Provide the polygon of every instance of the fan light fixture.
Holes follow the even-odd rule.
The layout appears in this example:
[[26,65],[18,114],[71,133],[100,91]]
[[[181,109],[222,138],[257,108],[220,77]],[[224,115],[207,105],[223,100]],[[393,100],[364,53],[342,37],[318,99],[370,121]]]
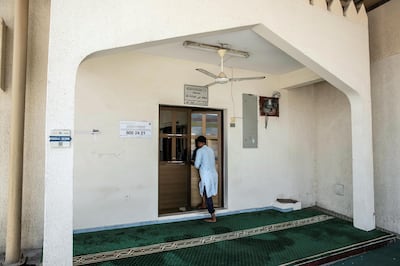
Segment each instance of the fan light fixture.
[[220,74],[216,75],[206,70],[199,68],[195,69],[198,71],[210,77],[214,78],[214,82],[210,83],[211,84],[205,85],[208,87],[217,84],[224,84],[228,82],[237,81],[252,80],[261,79],[265,79],[265,76],[252,77],[230,78],[224,73],[224,58],[225,54],[229,51],[227,48],[218,48],[217,52],[220,58],[220,64],[221,68],[219,73]]
[[248,52],[229,48],[225,45],[221,43],[218,47],[218,45],[213,45],[201,43],[190,41],[184,41],[183,44],[184,47],[196,49],[204,51],[213,52],[217,52],[222,49],[225,50],[225,54],[226,54],[239,57],[247,58],[251,55]]

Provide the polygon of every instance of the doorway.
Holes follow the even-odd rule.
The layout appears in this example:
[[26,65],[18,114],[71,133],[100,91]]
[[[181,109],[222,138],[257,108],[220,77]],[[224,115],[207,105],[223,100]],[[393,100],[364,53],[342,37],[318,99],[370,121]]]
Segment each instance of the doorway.
[[199,178],[198,172],[191,163],[191,159],[195,146],[195,140],[198,136],[202,135],[207,138],[207,145],[214,150],[216,167],[218,174],[218,192],[217,196],[213,197],[215,207],[223,207],[223,164],[222,166],[223,158],[222,110],[182,107],[160,106],[159,115],[159,215],[168,214],[179,213],[196,210],[202,200],[200,195],[198,186]]

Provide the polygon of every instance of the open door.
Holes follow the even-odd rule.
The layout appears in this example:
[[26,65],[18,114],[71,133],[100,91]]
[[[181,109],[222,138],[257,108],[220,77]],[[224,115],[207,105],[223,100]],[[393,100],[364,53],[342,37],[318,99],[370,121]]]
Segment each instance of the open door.
[[223,207],[222,161],[222,111],[205,109],[180,107],[160,106],[159,121],[159,215],[165,214],[183,212],[196,210],[201,201],[198,184],[199,180],[198,170],[193,167],[190,162],[191,156],[195,148],[195,140],[198,136],[203,135],[207,138],[207,145],[213,149],[215,154],[219,181],[218,188],[218,195],[213,198],[215,207]]
[[159,146],[159,214],[171,213],[188,210],[189,204],[189,180],[190,162],[189,158],[190,154],[189,138],[190,130],[189,124],[190,118],[190,110],[184,108],[160,107]]
[[[218,174],[218,192],[217,196],[213,197],[213,202],[215,207],[222,207],[222,190],[222,157],[222,111],[204,110],[199,109],[191,111],[191,151],[195,150],[195,140],[198,136],[202,135],[207,138],[207,145],[214,150],[216,167]],[[198,184],[200,179],[197,168],[196,170],[194,166],[191,166],[191,207],[195,208],[200,204],[202,200],[199,192],[199,188]]]

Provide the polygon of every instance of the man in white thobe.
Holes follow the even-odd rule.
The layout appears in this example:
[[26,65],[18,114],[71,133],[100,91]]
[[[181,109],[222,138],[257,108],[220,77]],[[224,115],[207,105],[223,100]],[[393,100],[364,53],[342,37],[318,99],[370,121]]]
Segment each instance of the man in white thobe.
[[197,150],[196,157],[194,165],[199,170],[201,181],[200,179],[199,185],[200,195],[206,197],[206,203],[208,211],[211,215],[211,219],[206,219],[205,222],[216,222],[216,218],[215,211],[213,204],[212,196],[214,196],[217,194],[218,186],[218,176],[215,165],[215,158],[214,151],[206,145],[207,140],[204,136],[200,136],[195,140],[197,140],[199,149]]

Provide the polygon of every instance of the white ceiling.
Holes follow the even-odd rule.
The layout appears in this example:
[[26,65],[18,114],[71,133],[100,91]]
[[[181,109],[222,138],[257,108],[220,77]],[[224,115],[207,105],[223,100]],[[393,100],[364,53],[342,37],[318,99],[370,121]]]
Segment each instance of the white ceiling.
[[149,46],[135,50],[141,52],[156,55],[177,58],[190,61],[201,62],[210,64],[219,65],[219,55],[215,52],[209,52],[191,48],[187,48],[182,45],[183,41],[187,40],[214,45],[219,45],[220,43],[229,44],[230,48],[250,52],[250,58],[242,58],[234,56],[226,55],[223,66],[251,70],[267,74],[279,75],[299,69],[304,66],[273,45],[262,38],[250,29],[242,29],[237,31],[223,32],[217,32],[205,35],[186,38],[181,38],[170,41],[163,42],[160,44],[154,43]]
[[[224,63],[226,67],[245,69],[267,74],[279,75],[303,68],[304,66],[270,43],[261,37],[249,28],[236,29],[209,33],[183,38],[179,38],[157,42],[147,43],[137,46],[133,49],[137,51],[154,55],[170,57],[197,62],[201,62],[209,64],[219,65],[219,58],[217,53],[202,51],[184,47],[182,43],[186,40],[214,45],[218,45],[222,43],[227,44],[233,49],[242,50],[249,52],[250,58],[243,58],[226,55]],[[370,9],[378,5],[390,1],[388,0],[355,0],[358,4],[362,2]],[[112,51],[103,51],[95,55],[107,54]],[[132,47],[120,48],[125,51],[132,49]],[[348,0],[342,0],[343,3],[348,3]]]

